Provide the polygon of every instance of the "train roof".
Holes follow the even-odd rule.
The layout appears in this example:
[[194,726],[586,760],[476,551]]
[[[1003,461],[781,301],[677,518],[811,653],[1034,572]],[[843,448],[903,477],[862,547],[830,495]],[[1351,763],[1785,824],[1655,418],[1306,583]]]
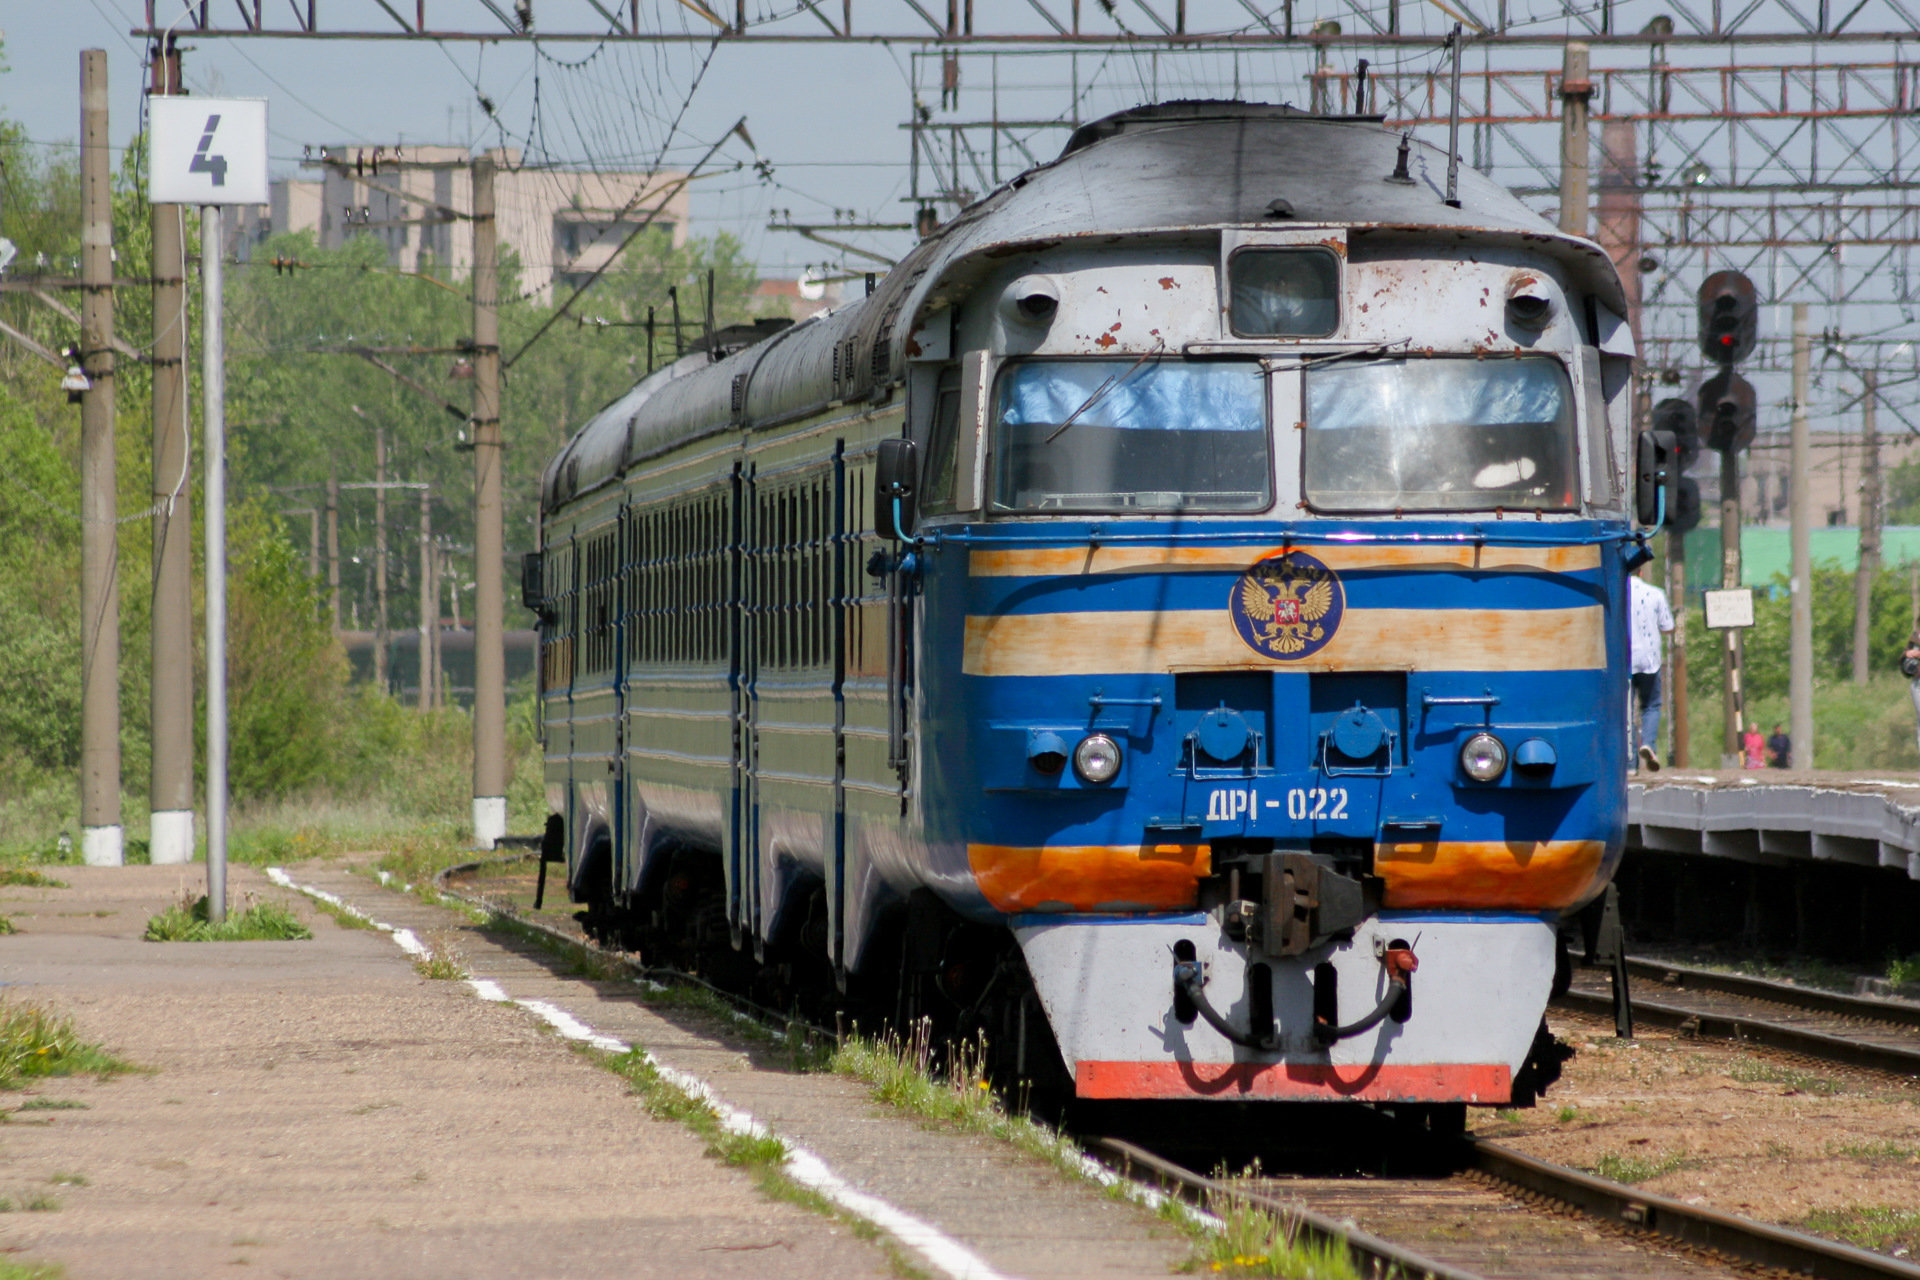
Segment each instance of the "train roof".
[[1226,101],[1187,101],[1137,107],[1079,127],[1056,160],[1030,169],[970,206],[925,239],[865,297],[719,360],[693,355],[651,376],[590,420],[548,468],[542,494],[549,507],[649,457],[729,426],[782,420],[871,395],[902,377],[912,332],[923,313],[957,301],[1006,257],[1079,240],[1237,228],[1344,227],[1353,235],[1405,232],[1454,234],[1464,240],[1526,243],[1562,263],[1579,283],[1618,312],[1625,306],[1614,266],[1597,244],[1557,230],[1501,185],[1463,164],[1457,174],[1457,207],[1446,204],[1446,151],[1414,140],[1408,149],[1407,180],[1393,180],[1404,136],[1369,118],[1315,116],[1284,106]]

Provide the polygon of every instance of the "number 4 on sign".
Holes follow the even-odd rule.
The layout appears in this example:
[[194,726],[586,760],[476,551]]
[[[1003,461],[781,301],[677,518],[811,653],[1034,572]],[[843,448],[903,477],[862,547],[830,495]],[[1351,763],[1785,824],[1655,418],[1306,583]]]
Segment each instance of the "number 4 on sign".
[[221,118],[219,114],[210,114],[196,152],[188,166],[190,172],[211,174],[214,187],[224,187],[228,165],[224,155],[208,153]]

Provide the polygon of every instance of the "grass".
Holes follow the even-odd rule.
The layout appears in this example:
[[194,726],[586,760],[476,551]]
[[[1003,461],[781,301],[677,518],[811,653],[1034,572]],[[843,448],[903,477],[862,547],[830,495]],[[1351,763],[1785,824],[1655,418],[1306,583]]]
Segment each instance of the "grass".
[[1218,1230],[1202,1231],[1195,1237],[1199,1266],[1209,1272],[1242,1276],[1283,1277],[1287,1280],[1359,1280],[1360,1273],[1350,1254],[1339,1241],[1302,1240],[1297,1220],[1254,1204],[1244,1195],[1231,1190],[1211,1194],[1207,1205],[1222,1225]]
[[59,1210],[61,1206],[60,1201],[55,1197],[41,1193],[36,1193],[16,1201],[10,1197],[0,1197],[0,1213],[9,1213],[18,1211],[31,1212],[46,1212]]
[[67,883],[47,875],[31,867],[19,866],[0,867],[0,886],[50,888],[69,888]]
[[22,1112],[37,1111],[72,1110],[89,1109],[88,1104],[75,1100],[55,1098],[35,1097],[27,1100],[14,1109]]
[[1827,1151],[1830,1155],[1872,1162],[1896,1162],[1903,1163],[1920,1161],[1920,1146],[1905,1145],[1891,1141],[1848,1144],[1830,1144]]
[[238,912],[229,912],[227,919],[218,924],[210,923],[208,898],[202,896],[190,903],[185,900],[149,920],[144,937],[148,941],[171,942],[290,940],[308,940],[314,935],[286,907],[274,902],[253,902]]
[[0,1259],[0,1280],[65,1280],[66,1272],[60,1264],[25,1262]]
[[49,1180],[54,1185],[72,1186],[83,1187],[89,1185],[89,1179],[83,1174],[76,1172],[59,1172],[52,1175]]
[[424,940],[429,954],[413,960],[415,971],[424,978],[439,980],[463,980],[470,976],[463,957],[448,934],[435,934]]
[[1920,1209],[1884,1206],[1820,1210],[1811,1212],[1801,1225],[1808,1231],[1837,1238],[1864,1248],[1885,1252],[1903,1249],[1909,1252],[1920,1248]]
[[1604,1153],[1589,1170],[1596,1175],[1621,1184],[1632,1185],[1648,1181],[1683,1167],[1687,1162],[1684,1151],[1660,1155],[1645,1156],[1617,1153]]
[[1827,1096],[1843,1093],[1847,1090],[1841,1083],[1828,1078],[1742,1056],[1734,1060],[1726,1070],[1730,1078],[1743,1083],[1779,1084],[1793,1092]]
[[18,932],[17,927],[9,917],[0,914],[0,935],[10,935]]
[[[0,1003],[0,1089],[20,1089],[29,1079],[90,1074],[101,1080],[136,1069],[95,1044],[81,1040],[69,1020],[55,1015],[38,1006]],[[44,1103],[40,1109],[57,1109]]]

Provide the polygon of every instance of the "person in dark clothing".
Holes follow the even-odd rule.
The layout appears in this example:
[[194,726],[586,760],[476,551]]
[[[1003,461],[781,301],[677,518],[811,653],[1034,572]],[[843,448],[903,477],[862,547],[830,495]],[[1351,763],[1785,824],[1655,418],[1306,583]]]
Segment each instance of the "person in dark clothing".
[[1791,741],[1783,726],[1776,722],[1766,745],[1768,762],[1771,767],[1779,769],[1786,769],[1790,767],[1791,753]]

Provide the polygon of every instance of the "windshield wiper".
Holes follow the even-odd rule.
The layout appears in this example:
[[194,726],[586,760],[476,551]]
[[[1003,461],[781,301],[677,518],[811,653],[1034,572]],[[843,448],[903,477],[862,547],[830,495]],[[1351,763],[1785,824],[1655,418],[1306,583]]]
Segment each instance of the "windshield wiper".
[[1110,376],[1100,384],[1080,406],[1073,411],[1042,443],[1050,443],[1062,434],[1115,386],[1128,377],[1149,359],[1156,355],[1164,353],[1165,344],[1163,339],[1154,348],[1145,352],[1127,369]]

